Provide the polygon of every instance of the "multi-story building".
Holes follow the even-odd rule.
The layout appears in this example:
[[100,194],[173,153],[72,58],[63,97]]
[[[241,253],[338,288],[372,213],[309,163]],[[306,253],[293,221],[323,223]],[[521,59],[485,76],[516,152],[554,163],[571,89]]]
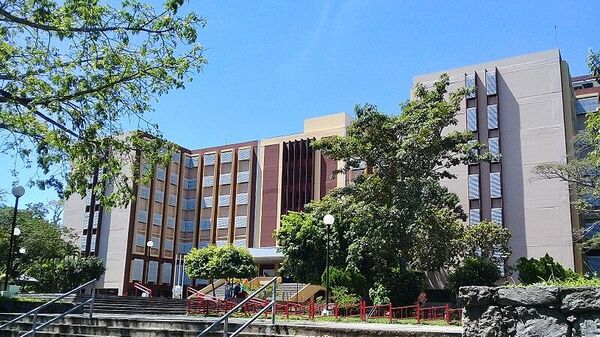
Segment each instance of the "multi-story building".
[[[149,167],[142,155],[137,155],[140,170],[154,169],[154,177],[148,185],[133,186],[137,193],[135,201],[125,208],[116,208],[105,213],[90,192],[86,198],[72,196],[65,204],[65,225],[80,234],[81,251],[85,254],[100,256],[105,262],[107,270],[101,281],[103,290],[120,294],[133,293],[136,281],[145,284],[159,294],[170,294],[182,256],[195,247],[231,244],[248,247],[255,258],[261,275],[274,273],[282,257],[277,251],[273,235],[279,224],[281,216],[290,210],[299,211],[308,202],[319,199],[332,189],[346,183],[344,176],[331,175],[341,164],[324,156],[309,146],[312,141],[326,136],[343,135],[351,119],[345,112],[305,120],[303,133],[261,140],[196,150],[182,148],[172,156],[171,163],[166,167]],[[96,176],[91,176],[90,187],[96,183]],[[183,283],[197,282],[183,277]],[[149,240],[154,245],[147,247]]]
[[[180,149],[168,167],[154,167],[155,177],[149,185],[137,186],[137,198],[128,207],[104,212],[90,195],[85,199],[72,197],[65,204],[65,224],[81,234],[81,249],[83,253],[100,256],[106,263],[107,271],[103,278],[103,288],[132,294],[134,282],[140,282],[163,294],[169,294],[175,281],[178,259],[193,247],[230,244],[248,247],[263,274],[273,275],[283,257],[277,251],[273,233],[278,228],[281,216],[290,210],[299,211],[308,201],[320,199],[332,189],[347,184],[350,178],[343,175],[332,176],[332,172],[343,165],[310,148],[311,141],[333,135],[343,135],[352,118],[343,113],[305,120],[303,133],[199,150]],[[450,90],[466,87],[473,88],[463,100],[454,129],[472,131],[475,139],[487,145],[487,150],[500,156],[497,161],[453,167],[457,179],[444,181],[447,187],[458,195],[471,224],[487,219],[508,227],[512,234],[511,245],[514,259],[522,256],[538,257],[548,253],[566,267],[583,270],[583,260],[573,247],[572,230],[587,222],[572,206],[573,196],[566,182],[538,179],[533,172],[536,165],[549,162],[565,163],[573,155],[572,140],[577,128],[581,128],[583,115],[598,106],[598,84],[588,78],[574,78],[572,86],[567,63],[562,59],[557,49],[414,77],[414,83],[432,84],[443,73],[450,75]],[[591,252],[586,258],[587,265],[598,264],[600,253]],[[136,165],[148,170],[142,155]],[[155,244],[150,248],[145,245],[149,240]],[[184,284],[198,283],[188,280],[184,278]]]
[[[572,77],[572,83],[576,100],[575,109],[577,117],[576,130],[581,132],[585,127],[585,119],[588,114],[598,111],[600,96],[600,85],[597,80],[589,75]],[[587,238],[590,238],[595,234],[600,232],[600,220],[597,216],[597,213],[584,213],[580,215],[581,228],[585,231]],[[583,262],[585,270],[592,272],[600,273],[600,250],[593,249],[584,253]],[[593,206],[600,208],[600,200],[591,200]]]
[[576,116],[568,66],[562,59],[558,50],[552,50],[418,76],[414,79],[415,83],[430,84],[446,72],[450,77],[451,91],[463,87],[476,89],[467,94],[457,115],[456,130],[469,130],[479,142],[487,145],[487,151],[499,155],[500,159],[494,162],[459,166],[452,170],[458,179],[443,182],[458,195],[471,223],[477,223],[483,219],[492,220],[506,226],[512,233],[511,246],[514,259],[522,256],[538,257],[548,253],[566,267],[581,270],[581,258],[573,252],[572,227],[579,227],[578,216],[571,204],[571,194],[567,183],[557,180],[538,179],[532,170],[537,165],[548,162],[566,163],[569,155],[573,154],[571,140],[575,131]]

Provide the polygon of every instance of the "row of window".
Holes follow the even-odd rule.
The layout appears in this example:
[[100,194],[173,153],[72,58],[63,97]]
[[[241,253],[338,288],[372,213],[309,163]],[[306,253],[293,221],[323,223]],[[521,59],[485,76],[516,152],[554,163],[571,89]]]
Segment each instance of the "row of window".
[[[495,70],[486,70],[485,75],[486,95],[493,95],[497,94],[497,79]],[[476,79],[476,73],[465,74],[465,86],[468,91],[467,94],[467,98],[475,98],[477,94]]]
[[[192,233],[194,229],[194,220],[182,220],[181,222],[182,226],[180,230],[183,232]],[[234,220],[234,224],[236,228],[243,228],[247,227],[248,221],[248,216],[236,216]],[[229,217],[218,217],[216,225],[220,229],[228,229]],[[200,219],[200,230],[210,230],[211,226],[211,220],[209,217],[204,219]]]
[[[487,106],[487,122],[489,130],[497,129],[499,127],[498,120],[498,108],[497,104],[492,104]],[[467,130],[472,131],[477,131],[478,128],[477,109],[476,107],[470,107],[466,109],[467,125]]]
[[[492,208],[491,211],[491,220],[499,224],[503,224],[502,208],[498,207],[496,208]],[[469,213],[469,223],[475,225],[473,224],[478,224],[481,220],[481,218],[480,209],[471,209]]]
[[[99,218],[99,211],[95,211],[93,216],[93,220],[92,227],[94,229],[98,228]],[[89,224],[89,219],[90,215],[88,211],[84,214],[83,225],[83,229],[87,229]]]
[[[133,259],[131,265],[131,280],[134,281],[146,282],[153,283],[157,283],[158,275],[158,267],[159,263],[156,261],[149,261],[148,264],[147,280],[142,280],[143,275],[144,261],[140,259]],[[167,262],[162,262],[161,279],[161,284],[170,284],[171,282],[172,267],[171,263]]]
[[[82,251],[86,251],[87,241],[87,235],[82,235],[80,243],[80,250]],[[90,247],[90,252],[95,252],[96,244],[96,234],[92,234],[91,238]]]
[[[480,198],[479,187],[479,174],[470,174],[468,177],[468,194],[470,200],[476,200]],[[501,177],[499,172],[490,173],[490,192],[491,198],[501,198]]]

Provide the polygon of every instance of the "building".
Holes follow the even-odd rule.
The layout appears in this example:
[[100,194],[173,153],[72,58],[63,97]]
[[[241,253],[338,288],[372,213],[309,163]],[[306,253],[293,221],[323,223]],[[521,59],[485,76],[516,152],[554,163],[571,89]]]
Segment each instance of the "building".
[[[587,114],[598,111],[600,96],[600,85],[597,80],[589,75],[572,77],[572,83],[576,99],[575,110],[577,116],[576,130],[581,132],[585,127],[585,121]],[[586,232],[586,237],[590,238],[595,234],[600,232],[599,218],[593,214],[581,214],[580,217],[581,228]],[[584,253],[583,259],[584,269],[591,272],[595,272],[600,274],[600,250],[595,249]],[[593,206],[600,207],[600,201],[596,200]]]
[[[232,244],[249,248],[263,275],[273,275],[282,259],[273,236],[282,215],[291,210],[301,210],[306,202],[320,199],[332,189],[347,184],[351,177],[330,174],[343,164],[330,159],[310,147],[310,142],[323,137],[345,134],[352,117],[342,113],[305,120],[303,133],[198,150],[181,149],[173,158],[169,167],[155,167],[155,177],[148,186],[136,186],[137,198],[129,207],[104,212],[90,195],[85,199],[72,197],[65,204],[65,224],[81,235],[81,249],[85,254],[96,255],[106,261],[107,270],[100,287],[121,294],[133,294],[135,281],[147,285],[160,294],[169,295],[178,275],[179,258],[193,247]],[[584,260],[573,246],[572,229],[590,223],[572,207],[573,196],[566,182],[538,179],[531,171],[539,164],[550,162],[566,163],[573,154],[572,139],[582,124],[586,113],[597,108],[599,85],[588,77],[570,78],[568,66],[557,49],[417,76],[413,83],[432,84],[443,73],[449,74],[452,90],[465,87],[475,89],[466,96],[457,115],[456,130],[468,130],[493,153],[500,155],[498,161],[460,166],[452,168],[458,179],[444,181],[447,187],[458,195],[472,225],[487,218],[508,227],[512,234],[513,265],[517,257],[539,257],[548,253],[565,266],[580,271],[584,270]],[[591,252],[585,258],[585,265],[600,265],[600,252]],[[148,170],[141,156],[136,164]],[[198,283],[184,278],[184,284]],[[145,245],[149,240],[155,245],[150,248]],[[93,176],[89,184],[96,184]]]
[[[174,284],[181,256],[195,247],[231,244],[248,247],[255,258],[262,275],[273,275],[283,257],[277,252],[273,235],[280,222],[281,215],[291,210],[298,211],[311,200],[318,200],[332,189],[346,183],[344,175],[332,176],[332,172],[342,164],[330,159],[310,147],[312,141],[326,136],[343,135],[352,118],[344,112],[305,120],[303,133],[260,140],[196,150],[181,149],[173,155],[169,167],[154,167],[154,179],[147,186],[134,186],[138,197],[127,207],[103,211],[90,192],[86,198],[74,196],[65,202],[65,225],[80,234],[81,251],[85,254],[100,256],[105,262],[107,270],[100,285],[104,292],[123,294],[135,292],[134,283],[139,282],[149,286],[157,294],[169,295]],[[140,155],[136,164],[143,170],[151,169]],[[96,183],[96,177],[90,177],[90,187]],[[152,248],[145,244],[152,240]],[[184,285],[191,281],[184,277]]]
[[456,129],[472,131],[476,139],[488,147],[487,151],[500,155],[498,162],[465,165],[452,168],[458,179],[445,182],[449,189],[458,194],[471,223],[477,223],[484,219],[495,221],[508,227],[512,234],[511,245],[514,259],[522,256],[539,257],[548,253],[565,267],[581,270],[581,258],[575,253],[572,238],[572,227],[579,228],[579,218],[571,204],[571,196],[568,184],[557,180],[539,180],[531,171],[536,165],[548,162],[566,163],[573,151],[571,141],[575,131],[576,119],[574,98],[568,66],[557,49],[417,76],[414,83],[429,84],[438,79],[443,72],[450,76],[451,90],[463,87],[476,89],[465,97],[457,117]]

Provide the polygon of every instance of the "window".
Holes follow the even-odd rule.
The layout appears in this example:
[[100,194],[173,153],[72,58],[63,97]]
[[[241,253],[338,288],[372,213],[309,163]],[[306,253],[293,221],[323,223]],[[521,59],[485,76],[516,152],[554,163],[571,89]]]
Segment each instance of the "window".
[[227,217],[221,217],[217,218],[217,228],[222,229],[227,229],[228,227],[229,218]]
[[161,277],[161,283],[164,284],[170,284],[171,280],[171,277],[172,267],[171,263],[165,262],[162,264]]
[[219,195],[218,200],[218,205],[221,206],[229,206],[230,204],[230,195]]
[[205,187],[209,187],[214,186],[214,177],[212,176],[204,176],[203,179],[203,186]]
[[171,172],[170,175],[170,184],[175,185],[179,184],[178,183],[179,175],[177,173]]
[[139,194],[141,199],[149,199],[150,192],[150,188],[146,186],[140,186],[139,189]]
[[131,280],[134,281],[142,281],[142,278],[144,261],[140,259],[135,259],[132,261],[131,276]]
[[[477,158],[479,154],[479,150],[478,148],[474,148],[470,151],[470,155],[474,157],[475,158]],[[477,140],[471,140],[467,142],[469,146],[474,146],[478,144]],[[477,162],[475,161],[474,161],[475,163]]]
[[238,152],[238,160],[242,161],[243,160],[249,160],[251,157],[251,148],[245,148],[243,149],[239,149]]
[[174,241],[171,239],[166,239],[165,242],[165,250],[169,251],[173,251],[174,245]]
[[99,211],[95,211],[94,213],[93,220],[92,228],[94,229],[98,228],[99,220]]
[[228,151],[226,152],[222,152],[221,155],[221,163],[231,163],[233,158],[233,154],[232,151]]
[[494,155],[497,156],[500,154],[500,149],[499,138],[495,137],[488,139],[488,144],[489,152]]
[[159,190],[156,190],[155,193],[155,201],[159,203],[163,203],[164,199],[164,192]]
[[143,223],[147,223],[148,217],[148,212],[144,210],[139,210],[138,213],[138,221]]
[[153,224],[157,225],[161,225],[162,221],[162,214],[157,213],[153,213]]
[[192,233],[194,228],[194,221],[192,220],[182,220],[182,226],[181,231],[184,232],[188,233]]
[[200,222],[200,229],[203,230],[210,230],[211,226],[211,219],[209,218],[207,219],[201,219]]
[[247,205],[248,203],[248,193],[238,193],[236,196],[236,204],[239,205]]
[[167,219],[167,228],[174,229],[175,227],[175,217],[173,217],[169,216]]
[[247,225],[247,216],[236,216],[235,219],[235,227],[238,228],[245,228]]
[[191,156],[185,156],[185,161],[184,163],[185,167],[190,168],[194,168],[198,167],[198,162],[199,160],[198,156],[194,156],[190,157]]
[[502,208],[492,208],[491,211],[491,220],[497,223],[498,224],[502,224],[503,222]]
[[169,194],[169,205],[172,206],[176,206],[177,204],[177,196],[173,194]]
[[228,241],[227,243],[227,240],[217,240],[216,242],[216,246],[219,247],[227,245]]
[[476,96],[476,80],[475,73],[470,73],[472,74],[466,74],[465,77],[465,88],[470,92],[468,92],[466,97],[469,98],[475,98]]
[[487,113],[488,129],[497,129],[498,127],[498,107],[496,104],[492,104],[487,106]]
[[146,238],[144,234],[136,233],[136,240],[135,242],[136,246],[141,247],[145,247],[146,243]]
[[231,173],[227,173],[225,174],[221,174],[220,176],[219,183],[220,185],[224,185],[231,184]]
[[248,171],[244,171],[246,172],[238,172],[237,177],[237,183],[245,183],[249,182],[250,172]]
[[156,178],[161,181],[164,181],[165,179],[166,173],[164,168],[158,167],[160,168],[157,168]]
[[87,235],[83,235],[81,238],[80,245],[80,250],[82,251],[86,251],[87,241]]
[[469,199],[474,200],[479,199],[479,175],[477,174],[472,174],[468,176],[468,187]]
[[183,202],[183,207],[182,205],[183,210],[194,210],[196,205],[196,200],[194,199],[184,199]]
[[238,247],[245,247],[246,245],[246,239],[236,239],[233,244]]
[[153,236],[151,240],[153,242],[153,246],[152,249],[159,249],[161,240],[160,237]]
[[576,100],[575,104],[576,106],[576,113],[579,114],[586,114],[588,113],[597,111],[599,103],[598,102],[598,97],[593,97],[577,99]]
[[209,242],[207,241],[199,241],[199,248],[205,248],[209,246]]
[[212,206],[212,197],[208,196],[210,197],[203,197],[202,202],[202,208],[211,208]]
[[470,131],[477,131],[477,111],[475,107],[470,107],[472,108],[467,108],[466,112],[467,122],[467,130]]
[[486,70],[486,87],[487,95],[495,95],[497,92],[496,69],[492,70]]
[[192,190],[196,188],[197,183],[197,179],[193,178],[184,178],[184,186],[183,188],[187,190]]
[[499,172],[495,172],[490,174],[490,184],[491,198],[500,198],[501,196],[501,177]]
[[148,265],[148,269],[147,282],[151,282],[155,283],[157,282],[158,266],[158,262],[156,261],[149,261]]
[[205,166],[214,165],[215,163],[215,154],[213,153],[211,154],[205,154],[204,157],[204,164]]
[[178,252],[181,254],[187,254],[192,248],[192,243],[184,243],[180,242],[178,245]]
[[179,163],[180,161],[181,156],[179,152],[175,152],[172,156],[172,162],[175,163]]
[[480,209],[471,209],[469,212],[469,223],[472,225],[478,224],[480,221]]

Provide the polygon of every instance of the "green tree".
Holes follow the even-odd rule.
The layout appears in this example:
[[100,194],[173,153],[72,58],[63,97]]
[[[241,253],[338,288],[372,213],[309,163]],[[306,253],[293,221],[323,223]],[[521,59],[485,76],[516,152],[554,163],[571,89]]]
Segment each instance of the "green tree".
[[65,292],[70,290],[93,279],[98,279],[104,274],[105,268],[101,259],[93,256],[87,257],[83,257],[75,255],[60,258],[48,259],[37,263],[31,266],[28,272],[32,277],[36,278],[40,282],[29,286],[34,290],[40,292]]
[[477,224],[468,226],[465,231],[464,241],[465,245],[465,256],[469,257],[474,257],[478,256],[489,260],[497,264],[506,264],[508,259],[512,253],[509,243],[511,236],[510,231],[505,227],[490,221],[483,221]]
[[[389,275],[406,280],[417,291],[422,289],[420,277],[409,271],[435,270],[456,264],[465,253],[463,222],[466,218],[456,195],[440,184],[441,179],[454,179],[450,167],[490,158],[489,152],[479,156],[472,150],[482,148],[481,144],[473,143],[473,133],[447,130],[457,123],[455,115],[464,96],[465,90],[448,93],[449,78],[445,74],[430,88],[420,85],[416,86],[413,99],[403,104],[399,115],[386,115],[372,105],[358,106],[355,111],[356,119],[348,128],[345,136],[324,138],[314,143],[314,147],[332,159],[344,161],[345,165],[341,172],[347,172],[363,164],[370,169],[348,186],[334,190],[329,196],[306,205],[303,212],[285,214],[276,236],[284,254],[283,269],[299,280],[317,283],[324,270],[323,256],[326,248],[325,227],[320,220],[327,213],[334,215],[336,221],[332,227],[330,253],[331,265],[359,272],[367,278],[367,290],[376,283],[388,287],[394,287]],[[410,300],[412,295],[396,297],[396,301]]]
[[[185,267],[187,275],[191,279],[206,279],[212,284],[216,276],[216,256],[219,250],[215,245],[211,245],[204,248],[193,248],[185,257]],[[213,296],[215,295],[215,291],[213,288]]]
[[[56,258],[61,259],[66,256],[79,254],[78,248],[72,243],[73,237],[68,230],[59,228],[45,220],[45,215],[35,210],[27,209],[18,211],[16,223],[21,232],[20,236],[16,237],[14,251],[16,255],[13,271],[13,277],[26,273],[31,266],[46,260]],[[13,207],[3,206],[0,210],[0,268],[4,273],[7,262],[13,211]],[[25,248],[25,254],[19,254],[17,253],[20,248]]]
[[248,249],[244,247],[238,247],[230,244],[217,248],[217,252],[214,257],[215,273],[215,278],[222,278],[230,280],[236,278],[249,278],[257,276],[258,272],[258,269]]
[[541,282],[555,280],[564,280],[572,274],[566,270],[560,263],[554,261],[552,257],[548,254],[538,259],[532,258],[528,259],[524,257],[518,258],[516,266],[519,276],[519,280],[526,285]]
[[456,269],[449,273],[447,287],[453,294],[457,295],[460,287],[467,286],[492,286],[501,278],[501,274],[498,268],[498,265],[489,259],[481,257],[468,257]]
[[[66,197],[75,192],[85,196],[88,186],[87,178],[93,172],[99,172],[100,182],[94,189],[95,194],[104,206],[126,205],[132,197],[132,182],[123,171],[126,163],[133,162],[134,156],[141,151],[150,164],[166,163],[174,146],[161,138],[158,126],[147,122],[145,116],[151,109],[150,103],[173,89],[180,89],[204,66],[203,47],[196,43],[198,28],[204,26],[205,20],[192,12],[181,14],[179,10],[184,0],[165,0],[164,6],[155,8],[138,0],[122,0],[120,5],[102,4],[96,0],[47,0],[41,1],[7,0],[0,7],[0,134],[3,138],[3,149],[19,159],[26,168],[36,164],[43,174],[43,178],[29,181],[42,189],[52,187]],[[121,125],[123,120],[138,121],[138,127],[144,131],[125,134]],[[104,187],[110,184],[114,187],[113,192],[105,195]],[[134,164],[132,175],[136,181],[139,176],[138,168]],[[149,179],[151,171],[144,175],[143,180]],[[12,172],[19,172],[18,166]]]

